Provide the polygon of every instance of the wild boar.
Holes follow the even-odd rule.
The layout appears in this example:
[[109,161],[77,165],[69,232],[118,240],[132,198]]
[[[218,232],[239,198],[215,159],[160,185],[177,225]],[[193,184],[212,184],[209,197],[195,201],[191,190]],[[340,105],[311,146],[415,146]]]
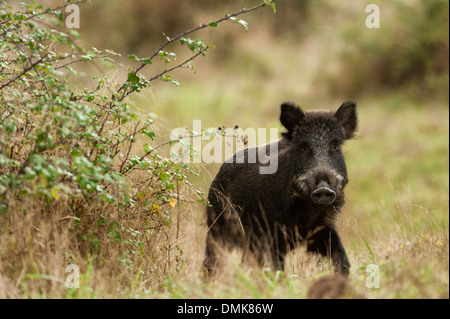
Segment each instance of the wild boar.
[[[232,160],[228,160],[223,164],[211,185],[208,197],[207,219],[208,229],[204,264],[207,274],[212,275],[218,266],[221,252],[237,246],[244,249],[244,259],[251,256],[261,265],[268,262],[278,269],[283,268],[286,254],[299,243],[305,243],[308,251],[331,257],[337,274],[349,274],[350,264],[336,228],[336,218],[344,204],[344,190],[348,182],[346,165],[342,150],[343,143],[354,136],[358,123],[356,103],[348,101],[342,104],[336,112],[324,111],[313,111],[305,112],[299,107],[291,103],[282,103],[280,121],[287,131],[283,133],[281,139],[259,146],[254,149],[248,148],[235,153]],[[261,174],[260,167],[268,163],[259,161],[249,161],[249,153],[255,154],[261,152],[278,162],[276,171],[271,174]],[[270,155],[271,143],[275,143],[277,152]],[[243,157],[245,161],[235,161]]]

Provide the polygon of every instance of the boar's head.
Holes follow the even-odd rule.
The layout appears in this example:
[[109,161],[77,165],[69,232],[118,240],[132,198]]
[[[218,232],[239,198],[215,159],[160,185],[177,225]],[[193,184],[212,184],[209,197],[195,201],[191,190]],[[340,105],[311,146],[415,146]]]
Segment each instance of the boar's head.
[[356,104],[351,101],[343,103],[336,112],[322,111],[313,111],[305,112],[299,107],[291,103],[282,103],[280,121],[287,130],[283,135],[289,150],[286,158],[289,162],[289,168],[292,172],[293,180],[294,197],[311,202],[315,205],[325,206],[330,205],[340,208],[344,202],[344,189],[348,181],[347,171],[344,157],[342,151],[342,146],[345,140],[352,138],[357,128],[357,117]]

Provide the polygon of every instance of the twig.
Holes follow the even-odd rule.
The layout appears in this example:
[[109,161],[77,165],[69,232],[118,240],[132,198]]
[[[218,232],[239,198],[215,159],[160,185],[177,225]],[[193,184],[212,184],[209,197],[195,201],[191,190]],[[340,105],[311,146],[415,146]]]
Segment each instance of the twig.
[[[217,20],[213,21],[208,24],[202,24],[192,29],[182,33],[172,38],[167,37],[167,41],[163,44],[156,50],[153,53],[153,54],[147,59],[151,61],[154,57],[158,55],[160,51],[170,44],[188,35],[197,31],[208,27],[212,23],[216,25],[224,21],[226,21],[238,16],[258,9],[262,7],[266,6],[266,3],[261,3],[255,6],[248,9],[244,8],[238,12],[231,14]],[[144,62],[132,73],[136,74],[145,67],[148,63]],[[125,87],[128,82],[128,78],[123,84],[117,91],[117,93],[121,92]],[[128,93],[122,95],[121,100],[135,90],[135,88]],[[200,54],[198,53],[189,60],[191,60]],[[159,75],[151,79],[153,80],[156,79]],[[172,70],[179,66],[169,69]],[[166,71],[166,73],[170,71]]]
[[179,68],[193,60],[198,56],[207,50],[207,48],[201,50],[191,57],[183,62],[171,68],[164,71],[148,80],[150,82],[160,77],[165,74],[174,70],[175,69]]
[[[180,221],[180,198],[179,187],[179,183],[177,179],[176,183],[177,189],[177,205],[178,207],[177,212],[177,216],[176,233],[176,239],[180,238],[179,237]],[[178,176],[179,175],[175,175],[176,179]]]
[[[52,99],[52,96],[48,86],[45,80],[42,81],[45,89],[50,99]],[[17,45],[17,46],[21,52],[27,56],[27,59],[32,66],[33,64],[30,58],[23,49],[20,45]],[[39,71],[34,67],[35,72],[39,78],[43,78],[42,77]]]
[[[21,22],[30,20],[38,16],[43,15],[50,14],[54,14],[54,12],[60,9],[62,9],[66,7],[71,4],[78,4],[86,2],[86,0],[78,0],[78,1],[70,3],[67,3],[58,7],[55,8],[50,11],[46,11],[34,14],[28,17],[23,20],[21,20]],[[0,35],[1,36],[3,36],[8,32],[14,29],[14,25],[13,27],[5,29]],[[2,21],[2,24],[6,22],[8,21]]]
[[[127,153],[124,160],[123,161],[119,170],[119,172],[122,172],[123,169],[125,164],[128,160],[133,144],[131,143],[130,142]],[[131,140],[135,139],[135,137],[137,133],[139,124],[140,124],[140,121],[137,121],[137,124],[135,125],[133,133],[130,139]]]
[[49,53],[47,53],[43,56],[37,61],[31,65],[22,72],[17,76],[6,83],[4,85],[0,86],[0,90],[8,86],[14,82],[25,74],[29,71],[34,68],[40,63],[47,57]]
[[[156,79],[160,78],[161,76],[174,70],[175,69],[179,68],[193,60],[198,56],[207,50],[207,48],[206,48],[199,51],[194,55],[189,58],[183,62],[177,65],[158,74],[148,80],[147,79],[148,83],[155,80]],[[137,89],[135,88],[133,88],[133,89],[123,95],[120,100],[121,100],[126,96],[127,96],[132,93]]]

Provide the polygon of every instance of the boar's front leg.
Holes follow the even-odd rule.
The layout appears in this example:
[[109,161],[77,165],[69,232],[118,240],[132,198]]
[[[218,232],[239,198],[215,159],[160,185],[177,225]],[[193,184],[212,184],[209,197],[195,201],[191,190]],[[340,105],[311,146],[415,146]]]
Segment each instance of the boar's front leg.
[[326,226],[325,228],[322,228],[315,232],[307,238],[307,247],[308,251],[313,252],[317,252],[324,256],[330,256],[334,264],[336,273],[341,274],[348,275],[350,268],[350,264],[347,257],[346,253],[339,236],[335,230]]

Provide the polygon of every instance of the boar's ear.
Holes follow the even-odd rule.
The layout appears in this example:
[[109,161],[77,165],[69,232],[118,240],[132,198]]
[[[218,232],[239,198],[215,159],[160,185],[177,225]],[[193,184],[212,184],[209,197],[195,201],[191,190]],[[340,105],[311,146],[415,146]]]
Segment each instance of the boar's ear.
[[281,105],[281,110],[280,121],[283,126],[289,131],[281,134],[290,139],[294,130],[295,126],[303,119],[304,115],[303,111],[297,106],[291,103],[287,102],[286,102]]
[[352,101],[345,101],[335,113],[334,115],[344,130],[345,139],[349,139],[353,137],[356,131],[358,123],[357,112],[356,107],[356,103]]

